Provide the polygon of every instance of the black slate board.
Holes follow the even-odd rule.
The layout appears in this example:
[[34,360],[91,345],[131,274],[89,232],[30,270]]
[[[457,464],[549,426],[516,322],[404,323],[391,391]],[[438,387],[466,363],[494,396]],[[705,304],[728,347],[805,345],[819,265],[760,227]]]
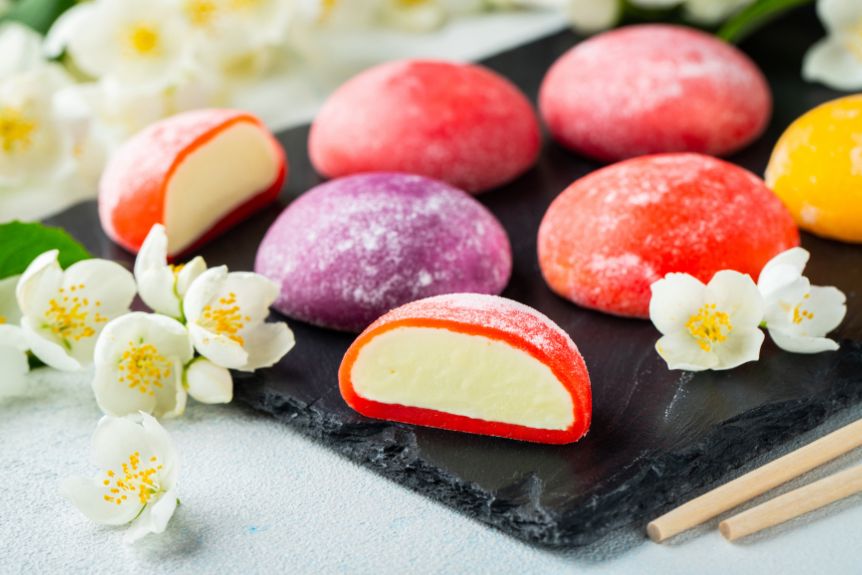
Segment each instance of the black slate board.
[[[535,237],[540,219],[552,199],[571,182],[599,166],[547,142],[538,166],[514,183],[480,197],[509,230],[514,252],[514,275],[504,295],[534,306],[559,323],[577,341],[593,377],[594,417],[590,434],[572,446],[545,446],[367,420],[350,410],[338,394],[336,373],[341,358],[353,337],[291,321],[299,344],[278,366],[253,375],[237,374],[236,398],[293,426],[335,450],[385,476],[519,538],[554,547],[576,547],[591,543],[615,529],[639,530],[657,514],[717,483],[750,459],[820,424],[830,415],[862,400],[862,248],[805,236],[803,243],[813,254],[809,272],[814,283],[839,286],[849,295],[849,317],[834,335],[843,340],[841,351],[808,356],[787,354],[766,342],[761,361],[728,372],[693,374],[668,371],[652,349],[658,334],[649,322],[617,318],[578,308],[552,294],[540,278],[535,250]],[[822,34],[810,10],[773,25],[743,46],[767,73],[776,97],[775,115],[767,135],[731,160],[762,174],[773,144],[782,130],[800,113],[838,94],[800,81],[801,52]],[[284,205],[320,180],[310,167],[305,149],[306,126],[279,134],[291,161],[289,182],[278,206],[246,222],[201,251],[211,265],[225,263],[236,269],[251,269],[258,241]],[[534,99],[544,70],[578,38],[567,31],[489,59],[486,64],[509,77]],[[130,263],[132,258],[105,238],[99,227],[94,201],[78,205],[49,221],[66,228],[98,255]]]

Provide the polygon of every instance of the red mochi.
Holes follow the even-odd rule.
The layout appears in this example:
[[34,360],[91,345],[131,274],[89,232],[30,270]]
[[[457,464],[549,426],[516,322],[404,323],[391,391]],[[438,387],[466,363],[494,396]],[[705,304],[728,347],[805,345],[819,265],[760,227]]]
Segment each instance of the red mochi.
[[[592,414],[591,384],[586,365],[576,345],[566,333],[551,320],[534,309],[509,299],[490,295],[461,293],[437,296],[416,301],[392,310],[377,320],[358,337],[346,353],[339,370],[340,391],[347,404],[364,416],[425,426],[540,443],[565,444],[577,441],[588,432]],[[558,415],[554,425],[529,425],[528,421],[544,412]],[[541,394],[549,390],[534,386],[543,376],[556,390],[556,394],[541,400]],[[451,347],[434,356],[434,345],[415,345],[417,341],[440,343],[451,340]],[[539,371],[517,373],[524,359],[542,366]],[[399,392],[412,386],[417,394],[407,403]],[[411,332],[425,333],[425,339],[408,340]],[[390,343],[389,356],[378,342],[387,338]],[[505,413],[499,409],[502,404],[514,408]],[[377,370],[369,379],[368,364]],[[425,382],[416,389],[417,374]],[[505,359],[520,356],[518,360],[510,364]],[[442,406],[447,403],[454,409],[446,410]],[[393,350],[393,342],[403,348]]]
[[540,111],[553,137],[564,146],[582,154],[604,161],[614,161],[640,155],[667,152],[696,152],[714,155],[726,155],[748,144],[763,132],[771,115],[772,99],[767,82],[755,64],[741,51],[709,34],[679,26],[649,24],[625,27],[599,35],[575,46],[558,59],[546,74],[540,90]]
[[705,282],[723,268],[748,274],[756,280],[763,266],[775,255],[799,244],[798,230],[786,208],[758,177],[737,166],[711,157],[695,154],[663,154],[626,160],[594,172],[574,182],[554,200],[543,218],[538,234],[538,255],[543,276],[553,291],[579,305],[622,316],[648,317],[651,284],[672,272],[688,273]]
[[372,171],[405,172],[432,177],[473,193],[500,186],[528,170],[536,161],[541,145],[539,124],[531,105],[522,93],[506,79],[481,66],[440,61],[407,60],[382,64],[361,73],[344,84],[326,101],[313,123],[309,138],[309,152],[312,163],[319,173],[331,178]]

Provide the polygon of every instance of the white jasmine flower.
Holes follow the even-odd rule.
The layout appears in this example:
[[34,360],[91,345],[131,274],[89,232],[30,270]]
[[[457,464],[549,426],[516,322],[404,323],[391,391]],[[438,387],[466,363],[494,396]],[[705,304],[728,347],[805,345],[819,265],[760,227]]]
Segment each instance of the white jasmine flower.
[[95,522],[107,525],[122,525],[132,522],[124,538],[126,542],[133,542],[150,533],[163,533],[177,506],[176,487],[179,463],[171,438],[160,424],[151,416],[141,413],[142,423],[135,423],[129,418],[102,417],[91,441],[91,459],[101,472],[94,478],[72,477],[63,481],[61,491],[86,517]]
[[566,10],[567,15],[573,27],[578,31],[584,33],[595,33],[611,28],[617,24],[621,15],[621,3],[616,1],[602,0],[569,0]]
[[651,285],[650,318],[662,335],[655,346],[659,354],[667,362],[670,369],[680,369],[692,371],[729,369],[758,358],[764,336],[758,326],[763,318],[764,306],[760,293],[751,278],[736,271],[725,270],[716,273],[707,286],[688,274],[672,273]]
[[13,396],[19,395],[26,389],[26,375],[30,369],[27,354],[27,346],[21,329],[16,325],[20,320],[21,315],[15,297],[15,289],[20,276],[15,276],[0,280],[0,374],[0,399]]
[[[70,147],[68,139],[55,113],[53,102],[54,93],[66,82],[65,77],[56,67],[45,66],[7,76],[0,75],[0,185],[16,185],[35,179],[47,179],[56,172]],[[0,31],[0,50],[6,49],[2,40],[9,37]],[[5,62],[0,68],[13,67],[10,62]],[[0,51],[0,61],[7,57]]]
[[128,311],[135,294],[135,284],[132,274],[117,264],[106,260],[94,259],[77,262],[63,272],[57,260],[58,250],[52,250],[37,257],[23,274],[16,288],[16,297],[22,313],[21,325],[31,352],[49,366],[63,370],[75,370],[91,362],[97,336],[108,321]]
[[108,415],[123,416],[140,412],[150,413],[160,417],[173,417],[183,414],[188,396],[183,385],[185,364],[192,359],[194,352],[188,332],[183,324],[166,316],[137,312],[133,312],[114,319],[105,326],[97,341],[94,354],[95,376],[92,385],[98,405]]
[[293,347],[295,338],[284,322],[264,323],[271,305],[279,294],[278,286],[268,279],[258,274],[247,272],[228,272],[224,265],[206,271],[193,282],[186,295],[184,302],[184,310],[194,345],[198,352],[216,365],[226,368],[248,371],[273,365]]
[[202,357],[198,357],[193,360],[186,370],[186,383],[189,394],[198,401],[209,404],[228,403],[233,399],[233,383],[231,374],[228,370]]
[[60,18],[49,33],[47,42],[48,52],[57,52],[64,47],[82,71],[93,77],[126,86],[152,86],[165,87],[171,85],[184,69],[192,64],[192,46],[189,40],[189,32],[178,6],[170,0],[96,0],[74,6]]
[[754,2],[754,0],[687,0],[685,4],[685,14],[688,19],[693,22],[704,25],[712,25],[717,24],[727,19],[735,13],[746,7]]
[[797,353],[814,353],[838,349],[838,343],[824,336],[840,324],[846,313],[846,296],[835,287],[810,286],[810,281],[802,275],[810,254],[804,248],[793,248],[776,256],[766,264],[760,275],[758,287],[765,301],[765,323],[774,342],[784,350]]
[[206,263],[200,255],[185,264],[173,265],[167,264],[167,238],[164,226],[156,223],[152,228],[142,245],[135,262],[134,273],[141,299],[151,308],[158,313],[183,320],[182,300],[193,280],[206,270]]
[[803,63],[803,78],[809,81],[820,82],[835,89],[851,91],[862,88],[862,36],[859,32],[862,27],[862,3],[857,0],[819,0],[817,4],[818,14],[828,33],[827,37],[814,45],[806,54]]

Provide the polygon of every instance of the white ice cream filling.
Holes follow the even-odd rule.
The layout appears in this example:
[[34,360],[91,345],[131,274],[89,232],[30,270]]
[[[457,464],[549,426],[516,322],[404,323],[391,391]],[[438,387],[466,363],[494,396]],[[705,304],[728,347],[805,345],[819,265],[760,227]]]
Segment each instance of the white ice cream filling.
[[502,341],[482,336],[465,334],[440,328],[412,327],[398,327],[376,336],[361,348],[351,370],[352,386],[359,396],[382,403],[425,408],[487,421],[500,422],[547,430],[566,430],[574,421],[572,397],[550,368],[526,352]]
[[215,224],[249,199],[267,189],[275,180],[280,166],[277,153],[268,137],[259,126],[246,122],[239,122],[228,127],[188,155],[176,169],[168,185],[165,198],[164,219],[170,254],[175,254],[190,246]]

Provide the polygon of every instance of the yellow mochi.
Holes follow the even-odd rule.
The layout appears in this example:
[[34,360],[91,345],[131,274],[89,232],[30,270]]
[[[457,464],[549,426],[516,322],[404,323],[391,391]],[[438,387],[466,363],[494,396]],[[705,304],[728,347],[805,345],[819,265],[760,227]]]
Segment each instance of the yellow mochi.
[[801,228],[824,237],[855,243],[862,243],[862,95],[853,95],[828,102],[806,113],[791,124],[776,144],[766,171],[766,183],[786,205]]

